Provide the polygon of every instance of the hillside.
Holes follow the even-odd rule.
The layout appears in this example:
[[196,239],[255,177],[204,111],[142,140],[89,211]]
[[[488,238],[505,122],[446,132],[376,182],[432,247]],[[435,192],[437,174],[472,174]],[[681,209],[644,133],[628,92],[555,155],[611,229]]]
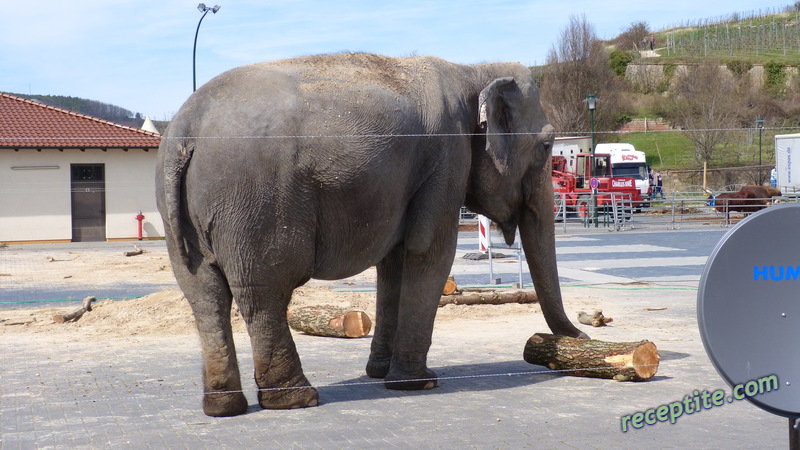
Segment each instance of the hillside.
[[797,64],[800,53],[800,2],[782,9],[752,11],[747,13],[735,13],[722,17],[692,21],[679,26],[657,32],[661,44],[658,52],[661,57],[679,61],[688,59],[705,58],[715,58],[726,60],[733,58],[755,64],[763,64],[771,61],[783,64]]
[[[620,135],[609,129],[600,132],[600,141],[622,139],[647,152],[649,163],[659,169],[697,169],[704,160],[712,167],[760,167],[760,171],[769,170],[774,159],[773,148],[774,135],[797,132],[800,122],[800,1],[791,6],[730,14],[713,18],[689,20],[658,30],[652,30],[643,22],[636,22],[615,38],[604,42],[612,71],[623,82],[622,92],[626,102],[622,108],[613,112],[623,123],[633,119],[663,120],[675,128]],[[655,44],[651,50],[651,35]],[[758,124],[765,128],[758,132]],[[707,108],[713,102],[715,109]]]

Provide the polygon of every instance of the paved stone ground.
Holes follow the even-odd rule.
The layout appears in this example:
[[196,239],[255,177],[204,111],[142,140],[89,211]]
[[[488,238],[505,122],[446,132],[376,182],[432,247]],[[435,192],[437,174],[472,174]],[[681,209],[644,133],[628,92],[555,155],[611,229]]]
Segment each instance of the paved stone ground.
[[[773,448],[786,446],[788,439],[787,419],[769,414],[742,400],[680,417],[675,424],[659,423],[622,433],[620,417],[678,401],[698,390],[731,390],[713,369],[703,349],[695,318],[696,289],[675,286],[644,289],[621,285],[603,285],[588,299],[614,318],[613,326],[587,330],[595,338],[613,341],[652,340],[658,346],[662,359],[656,378],[646,383],[629,383],[565,376],[521,361],[523,343],[534,332],[548,330],[540,314],[532,317],[503,316],[486,319],[455,319],[437,323],[428,363],[443,378],[438,389],[422,392],[389,391],[363,375],[369,348],[369,339],[346,340],[294,335],[308,377],[320,390],[322,404],[315,408],[286,411],[264,411],[257,407],[249,342],[245,335],[236,336],[244,387],[251,405],[246,415],[230,418],[209,418],[201,410],[200,354],[196,336],[129,337],[89,341],[71,340],[64,336],[4,335],[0,371],[0,449],[58,448],[438,448]],[[563,289],[570,318],[588,302],[572,302],[574,288]],[[644,311],[655,306],[667,308],[659,311]]]

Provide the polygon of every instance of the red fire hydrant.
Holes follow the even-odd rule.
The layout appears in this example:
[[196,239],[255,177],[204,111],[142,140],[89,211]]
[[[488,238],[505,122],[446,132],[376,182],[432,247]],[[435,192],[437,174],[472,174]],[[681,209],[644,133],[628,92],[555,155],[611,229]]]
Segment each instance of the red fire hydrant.
[[138,239],[140,242],[143,238],[142,234],[143,226],[143,221],[145,217],[142,213],[141,209],[138,214],[135,217],[138,222]]

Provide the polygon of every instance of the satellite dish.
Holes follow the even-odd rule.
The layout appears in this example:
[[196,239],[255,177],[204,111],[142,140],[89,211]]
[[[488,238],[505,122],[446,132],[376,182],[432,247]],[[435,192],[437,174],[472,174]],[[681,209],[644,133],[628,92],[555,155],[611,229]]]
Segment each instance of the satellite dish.
[[[771,413],[791,418],[800,418],[800,295],[800,204],[785,204],[771,207],[747,217],[729,231],[719,242],[707,262],[699,286],[697,309],[700,332],[705,349],[717,371],[731,387],[742,385],[749,387],[747,399],[757,406]],[[759,381],[775,375],[777,390],[756,393]],[[743,387],[738,393],[746,393]]]

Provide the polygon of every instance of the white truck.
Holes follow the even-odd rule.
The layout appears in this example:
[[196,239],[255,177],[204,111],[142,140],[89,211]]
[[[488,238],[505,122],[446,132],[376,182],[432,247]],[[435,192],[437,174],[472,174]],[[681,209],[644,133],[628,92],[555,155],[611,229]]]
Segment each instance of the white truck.
[[563,156],[566,160],[566,167],[569,172],[578,172],[576,165],[576,156],[579,154],[589,154],[591,151],[592,141],[591,137],[556,137],[552,149],[552,156]]
[[791,134],[787,135],[775,135],[775,152],[777,176],[777,187],[785,195],[797,195],[800,191],[800,134]]
[[635,179],[636,187],[640,192],[641,196],[644,201],[649,201],[651,192],[651,188],[649,180],[649,169],[646,162],[645,153],[641,151],[636,150],[632,144],[626,143],[604,143],[596,145],[595,153],[612,155],[610,161],[612,168],[613,177],[626,177]]
[[607,153],[591,152],[591,137],[560,137],[555,139],[552,150],[552,180],[555,197],[554,211],[557,220],[566,218],[565,214],[577,213],[580,218],[588,217],[593,196],[598,207],[621,206],[627,220],[634,208],[639,209],[642,204],[642,199],[633,177],[617,175],[611,163],[611,155]]

